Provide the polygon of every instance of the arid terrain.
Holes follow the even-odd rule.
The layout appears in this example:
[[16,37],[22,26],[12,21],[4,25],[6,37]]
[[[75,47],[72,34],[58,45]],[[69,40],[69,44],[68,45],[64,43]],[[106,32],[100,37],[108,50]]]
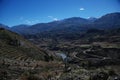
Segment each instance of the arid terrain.
[[80,18],[72,18],[66,19],[62,21],[58,21],[47,23],[41,23],[25,27],[25,25],[21,25],[12,27],[13,28],[5,27],[7,26],[1,24],[0,27],[0,80],[120,80],[120,13],[112,13],[102,16],[101,18],[93,20],[89,20]]

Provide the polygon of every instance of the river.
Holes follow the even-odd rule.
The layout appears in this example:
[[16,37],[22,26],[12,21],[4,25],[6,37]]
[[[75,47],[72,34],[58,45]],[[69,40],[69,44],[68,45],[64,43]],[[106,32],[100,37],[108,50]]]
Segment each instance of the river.
[[65,53],[56,53],[56,55],[61,57],[63,60],[67,57]]

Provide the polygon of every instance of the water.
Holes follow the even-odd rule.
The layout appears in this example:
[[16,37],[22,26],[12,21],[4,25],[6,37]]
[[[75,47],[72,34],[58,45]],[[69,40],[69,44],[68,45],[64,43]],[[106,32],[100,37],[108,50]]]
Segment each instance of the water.
[[62,57],[63,60],[67,57],[65,53],[55,53],[59,56]]

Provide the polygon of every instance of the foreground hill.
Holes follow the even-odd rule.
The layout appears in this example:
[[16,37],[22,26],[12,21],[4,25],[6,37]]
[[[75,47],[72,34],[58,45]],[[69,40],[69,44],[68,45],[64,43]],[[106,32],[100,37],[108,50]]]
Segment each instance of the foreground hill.
[[17,34],[7,30],[3,28],[0,28],[0,57],[2,58],[6,58],[18,60],[28,60],[26,59],[31,60],[45,60],[45,59],[44,57],[48,55],[42,50],[41,50],[33,44],[27,40],[26,40]]

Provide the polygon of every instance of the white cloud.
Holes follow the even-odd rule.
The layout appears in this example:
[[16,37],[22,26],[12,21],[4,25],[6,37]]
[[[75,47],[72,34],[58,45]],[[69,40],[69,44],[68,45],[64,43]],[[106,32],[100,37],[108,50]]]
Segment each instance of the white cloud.
[[91,17],[86,17],[89,19]]
[[40,21],[39,19],[34,19],[36,18],[31,19],[27,19],[22,16],[19,17],[20,22],[28,24],[33,24],[41,22]]
[[80,11],[84,11],[86,9],[84,8],[80,8]]
[[24,22],[27,24],[34,24],[40,22],[39,20],[25,20]]
[[52,16],[48,16],[48,18],[52,19],[54,21],[58,21],[58,18]]
[[53,16],[48,16],[48,18],[53,18]]
[[58,19],[56,18],[52,19],[55,21],[58,21]]
[[33,22],[29,20],[25,20],[25,23],[30,24]]

